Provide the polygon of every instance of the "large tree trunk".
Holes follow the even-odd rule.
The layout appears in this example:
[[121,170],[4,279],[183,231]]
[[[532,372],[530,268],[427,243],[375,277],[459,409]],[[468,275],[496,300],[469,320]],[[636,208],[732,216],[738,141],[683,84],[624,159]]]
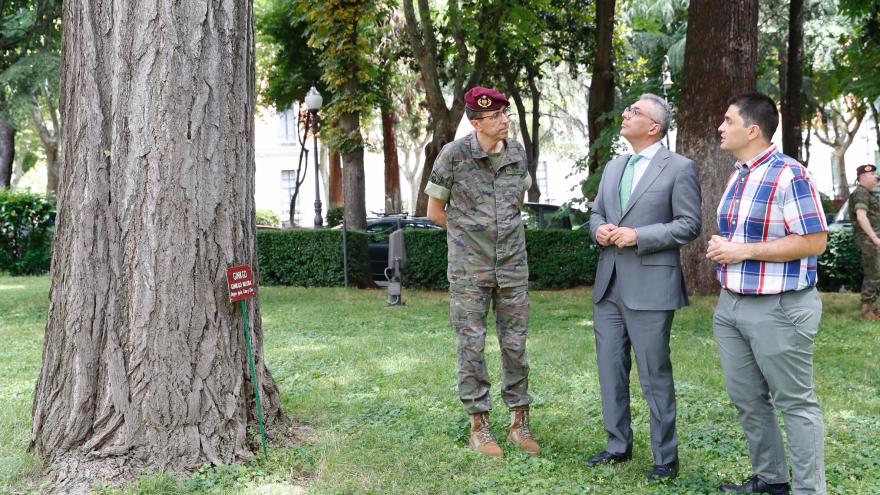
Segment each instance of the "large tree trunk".
[[[254,187],[254,44],[251,3],[231,0],[166,4],[159,10],[133,3],[80,0],[64,2],[61,104],[63,165],[52,267],[52,283],[41,370],[34,397],[31,449],[45,461],[59,492],[77,492],[100,481],[121,482],[147,471],[181,473],[209,464],[231,464],[247,459],[258,447],[249,441],[248,426],[256,427],[257,419],[240,306],[228,302],[225,269],[241,262],[256,265]],[[259,301],[254,298],[248,305],[265,419],[271,430],[286,423],[278,389],[266,367]]]
[[[596,0],[596,57],[593,69],[589,96],[588,121],[589,143],[591,147],[597,142],[602,132],[608,127],[609,123],[599,118],[614,109],[614,81],[613,48],[614,18],[615,0]],[[608,159],[608,149],[601,149],[592,153],[589,165],[589,173],[593,175]]]
[[702,193],[702,234],[683,249],[682,255],[688,289],[693,293],[708,294],[717,292],[719,287],[715,277],[715,265],[705,257],[709,237],[718,233],[716,210],[735,159],[719,148],[718,127],[728,106],[728,97],[756,89],[758,1],[731,2],[724,0],[692,0],[689,9],[681,101],[679,112],[679,133],[677,139],[677,151],[697,162],[700,170]]
[[802,94],[804,50],[803,45],[803,29],[804,15],[803,0],[790,0],[787,66],[785,84],[781,89],[783,93],[782,110],[782,138],[783,152],[796,159],[801,159],[802,125],[802,115],[803,111]]
[[15,128],[4,119],[0,118],[0,188],[10,187],[12,174],[15,151]]
[[382,105],[381,113],[383,136],[383,147],[385,168],[384,172],[385,184],[385,213],[402,213],[402,203],[400,187],[400,173],[398,159],[396,131],[396,117],[389,105]]

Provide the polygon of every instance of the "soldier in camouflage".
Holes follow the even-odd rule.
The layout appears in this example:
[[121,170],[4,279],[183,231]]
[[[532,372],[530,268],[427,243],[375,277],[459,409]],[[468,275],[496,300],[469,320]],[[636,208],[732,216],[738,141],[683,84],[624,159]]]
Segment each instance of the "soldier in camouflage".
[[876,305],[876,300],[880,291],[880,236],[880,201],[872,192],[876,186],[878,181],[875,165],[868,164],[857,167],[858,184],[849,199],[849,211],[853,226],[853,235],[855,243],[860,249],[862,253],[863,271],[863,279],[861,297],[861,320],[880,321],[880,314]]
[[526,355],[527,330],[529,313],[527,257],[521,211],[525,192],[532,186],[524,148],[520,143],[507,137],[509,126],[509,102],[502,93],[477,86],[464,94],[466,112],[475,132],[444,146],[435,162],[425,193],[429,196],[428,217],[447,231],[451,323],[458,335],[458,385],[460,398],[471,418],[470,448],[489,457],[503,457],[503,452],[492,434],[489,416],[491,408],[490,383],[484,356],[488,312],[491,306],[494,310],[504,373],[501,394],[512,414],[508,441],[532,455],[539,455],[540,449],[530,432],[528,381],[529,367]]

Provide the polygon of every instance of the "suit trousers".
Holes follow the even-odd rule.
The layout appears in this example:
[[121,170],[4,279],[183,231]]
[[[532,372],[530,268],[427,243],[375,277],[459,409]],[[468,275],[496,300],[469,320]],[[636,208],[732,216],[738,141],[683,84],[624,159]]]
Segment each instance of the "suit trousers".
[[526,353],[529,311],[528,287],[524,286],[505,288],[450,284],[450,320],[458,335],[458,386],[460,399],[468,413],[472,414],[491,410],[490,383],[484,352],[487,333],[487,316],[491,305],[494,309],[497,336],[500,346],[503,370],[503,378],[501,390],[502,397],[509,408],[528,405],[533,401],[528,392],[530,369]]
[[772,295],[746,296],[725,290],[721,291],[713,322],[714,333],[718,346],[727,389],[730,397],[739,412],[739,417],[748,439],[750,460],[755,473],[767,483],[782,483],[790,481],[782,435],[776,416],[776,408],[782,412],[792,463],[792,488],[794,494],[826,494],[826,485],[824,463],[824,423],[818,399],[813,389],[813,347],[822,311],[822,303],[815,288]]
[[676,428],[676,404],[669,344],[671,326],[674,314],[674,310],[634,310],[627,308],[620,297],[619,291],[624,289],[617,284],[616,276],[612,274],[612,279],[604,297],[594,305],[594,317],[597,359],[603,407],[604,426],[607,433],[607,452],[619,454],[632,451],[633,435],[631,425],[630,398],[631,347],[635,352],[638,372],[642,390],[650,411],[651,446],[655,464],[668,464],[678,459],[678,440]]

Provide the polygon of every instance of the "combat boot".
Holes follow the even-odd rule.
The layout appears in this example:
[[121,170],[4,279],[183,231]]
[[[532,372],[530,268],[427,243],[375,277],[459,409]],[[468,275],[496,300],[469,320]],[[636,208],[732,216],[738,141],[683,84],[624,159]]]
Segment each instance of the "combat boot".
[[503,457],[503,453],[491,430],[490,417],[488,412],[475,413],[471,415],[471,420],[472,428],[470,433],[469,442],[470,448],[475,451],[488,457]]
[[511,425],[508,437],[508,441],[517,446],[522,450],[534,456],[540,455],[540,447],[533,437],[530,428],[529,405],[511,408]]
[[880,321],[880,315],[878,315],[877,308],[875,302],[869,301],[863,301],[861,305],[861,313],[860,317],[862,320],[875,321]]

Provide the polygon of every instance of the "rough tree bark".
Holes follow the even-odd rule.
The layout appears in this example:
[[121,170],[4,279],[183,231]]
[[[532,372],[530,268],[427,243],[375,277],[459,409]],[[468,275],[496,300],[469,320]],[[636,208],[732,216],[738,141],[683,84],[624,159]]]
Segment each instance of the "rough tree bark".
[[0,188],[10,187],[15,153],[15,128],[4,119],[0,117]]
[[383,147],[385,170],[384,169],[385,187],[385,213],[402,213],[402,203],[400,185],[400,171],[398,159],[398,150],[396,134],[396,117],[392,109],[389,104],[382,104],[381,113],[383,136]]
[[802,116],[803,112],[802,93],[804,52],[803,41],[804,8],[803,0],[790,0],[787,64],[785,83],[782,89],[783,99],[781,103],[782,144],[784,153],[797,159],[801,159],[802,127]]
[[688,288],[692,293],[705,294],[716,293],[719,287],[715,277],[715,265],[705,257],[709,237],[718,232],[716,210],[735,159],[719,148],[718,127],[728,106],[727,98],[740,93],[756,90],[758,1],[731,2],[724,0],[692,0],[688,13],[688,30],[685,51],[681,100],[679,111],[679,133],[677,139],[677,151],[697,162],[700,170],[702,193],[702,235],[682,249],[682,259]]
[[[258,424],[239,305],[229,304],[225,268],[241,262],[256,265],[254,186],[254,45],[252,3],[233,0],[187,2],[153,5],[95,0],[73,0],[64,2],[61,101],[63,176],[59,193],[50,300],[41,371],[35,392],[31,449],[44,460],[59,492],[78,493],[96,482],[122,482],[147,471],[182,473],[207,464],[233,464],[250,456],[259,446],[249,443],[248,427]],[[274,434],[287,424],[277,387],[265,364],[259,300],[248,302],[265,419]]]
[[[433,170],[433,164],[443,146],[453,140],[464,111],[463,97],[466,90],[479,84],[489,55],[488,44],[484,42],[475,48],[473,64],[469,64],[469,52],[463,26],[457,19],[460,14],[458,0],[449,0],[448,5],[448,17],[452,19],[450,28],[455,46],[455,61],[450,75],[453,99],[451,107],[447,107],[442,88],[439,51],[439,46],[428,0],[418,0],[419,10],[417,20],[413,0],[403,0],[403,9],[406,21],[404,31],[420,68],[425,90],[426,106],[430,114],[432,140],[425,148],[425,157],[420,180],[418,201],[415,206],[415,215],[425,217],[427,209],[427,197],[423,192]],[[502,11],[494,6],[480,10],[476,32],[496,32]]]
[[[589,95],[588,122],[589,142],[591,149],[598,140],[602,132],[608,127],[609,123],[601,120],[600,117],[614,109],[614,81],[613,48],[614,18],[615,0],[596,0],[596,56],[593,68]],[[589,173],[593,175],[608,159],[607,150],[597,150],[591,157],[589,165]]]

